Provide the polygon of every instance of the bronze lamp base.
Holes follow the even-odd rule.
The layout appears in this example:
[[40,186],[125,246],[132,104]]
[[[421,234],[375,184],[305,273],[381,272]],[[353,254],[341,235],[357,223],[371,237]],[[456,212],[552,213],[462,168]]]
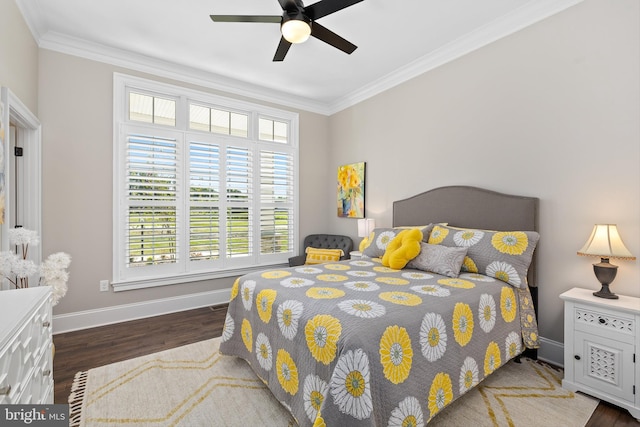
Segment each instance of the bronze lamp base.
[[609,299],[619,299],[618,295],[612,293],[609,289],[609,285],[614,279],[617,273],[618,266],[609,263],[609,258],[601,258],[601,262],[597,264],[593,264],[594,272],[597,278],[600,282],[602,286],[601,290],[593,293],[593,295],[599,297]]

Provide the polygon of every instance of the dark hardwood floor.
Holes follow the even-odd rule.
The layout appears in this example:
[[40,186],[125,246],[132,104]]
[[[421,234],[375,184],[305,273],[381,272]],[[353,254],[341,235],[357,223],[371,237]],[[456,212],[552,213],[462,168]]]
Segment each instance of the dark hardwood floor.
[[133,321],[62,334],[54,335],[53,340],[55,345],[54,370],[54,403],[67,403],[74,377],[77,372],[100,366],[216,337],[221,336],[227,308],[227,305],[216,307],[209,307]]
[[[79,331],[55,335],[54,342],[56,349],[54,361],[55,403],[67,403],[74,377],[77,372],[104,365],[208,339],[221,335],[227,308],[223,305],[198,309]],[[588,423],[585,427],[636,427],[640,425],[627,411],[601,401]]]

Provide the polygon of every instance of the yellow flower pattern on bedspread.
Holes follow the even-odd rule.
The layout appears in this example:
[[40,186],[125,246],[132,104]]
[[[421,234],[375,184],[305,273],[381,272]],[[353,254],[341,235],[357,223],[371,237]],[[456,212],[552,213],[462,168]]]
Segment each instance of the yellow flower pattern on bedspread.
[[[455,400],[523,350],[537,345],[537,330],[531,297],[527,288],[517,289],[494,278],[475,273],[464,273],[457,279],[412,269],[396,270],[382,267],[377,259],[363,258],[335,263],[266,271],[245,275],[234,282],[220,347],[221,353],[244,358],[275,395],[296,418],[300,426],[342,425],[357,426],[390,425],[424,425]],[[521,236],[501,236],[506,249],[517,251]]]

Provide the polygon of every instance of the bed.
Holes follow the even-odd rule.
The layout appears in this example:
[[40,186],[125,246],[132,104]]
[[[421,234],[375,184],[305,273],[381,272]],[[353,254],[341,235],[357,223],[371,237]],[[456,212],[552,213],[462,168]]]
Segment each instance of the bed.
[[[436,269],[441,275],[425,269],[415,260],[402,269],[387,268],[376,257],[270,270],[245,275],[234,282],[220,346],[221,353],[243,358],[302,426],[338,426],[425,425],[452,402],[463,395],[509,360],[538,345],[535,312],[535,261],[532,256],[537,242],[538,199],[504,194],[469,186],[450,186],[431,190],[393,203],[393,228],[376,230],[372,242],[381,241],[383,234],[419,229],[425,241],[420,243],[424,253],[433,249],[451,252],[459,259],[461,235],[467,239],[462,273],[457,277],[450,277],[449,270]],[[520,232],[517,244],[527,243],[524,254],[511,252],[497,261],[491,259],[483,242],[508,235],[515,231]],[[520,260],[527,257],[512,275],[495,274],[493,266]],[[374,255],[377,248],[364,250]]]

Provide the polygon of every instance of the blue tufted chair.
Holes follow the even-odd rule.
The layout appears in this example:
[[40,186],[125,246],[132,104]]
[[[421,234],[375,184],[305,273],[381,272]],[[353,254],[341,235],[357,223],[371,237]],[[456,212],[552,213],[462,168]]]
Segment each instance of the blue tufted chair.
[[353,241],[350,237],[342,235],[322,234],[313,234],[305,237],[303,247],[302,253],[301,255],[289,258],[289,267],[304,265],[306,258],[306,248],[309,247],[325,249],[342,249],[344,254],[341,258],[341,260],[350,259],[350,253],[353,249]]

